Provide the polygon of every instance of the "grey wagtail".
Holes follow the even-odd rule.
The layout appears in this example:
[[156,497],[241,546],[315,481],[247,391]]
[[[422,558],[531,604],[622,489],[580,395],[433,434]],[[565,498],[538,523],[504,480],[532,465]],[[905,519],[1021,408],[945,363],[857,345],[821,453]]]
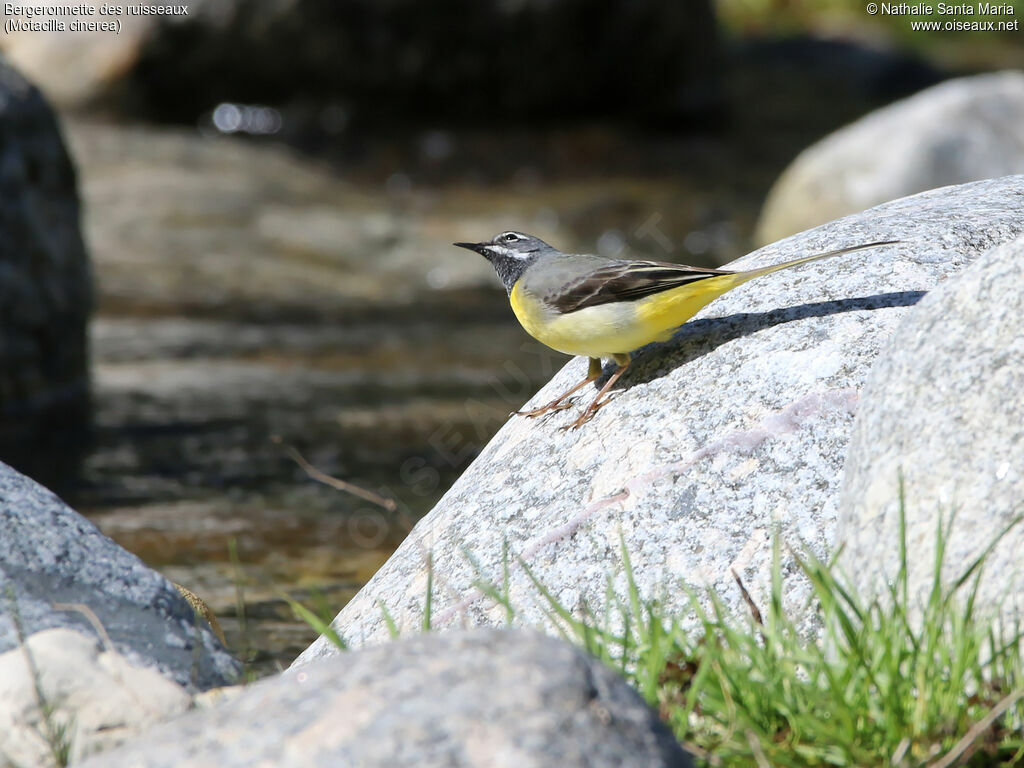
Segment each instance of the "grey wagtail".
[[668,340],[678,328],[707,304],[732,289],[754,278],[820,259],[891,244],[899,241],[882,241],[846,247],[748,271],[733,271],[694,267],[658,261],[610,259],[596,255],[563,253],[534,236],[507,230],[488,242],[453,244],[478,252],[490,261],[506,289],[513,312],[525,330],[537,340],[559,352],[590,357],[588,377],[551,402],[536,409],[515,413],[532,417],[570,407],[568,397],[601,376],[601,358],[612,358],[618,367],[586,409],[570,427],[575,429],[588,421],[607,401],[607,393],[629,366],[631,352],[649,343]]

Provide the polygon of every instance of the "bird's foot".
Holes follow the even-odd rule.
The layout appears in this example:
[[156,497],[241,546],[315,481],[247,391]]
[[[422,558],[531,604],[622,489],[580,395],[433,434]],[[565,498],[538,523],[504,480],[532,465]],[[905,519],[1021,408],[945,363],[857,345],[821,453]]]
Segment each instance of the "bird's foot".
[[583,380],[547,404],[531,410],[515,411],[511,415],[521,415],[534,418],[550,413],[565,410],[571,407],[575,401],[571,396],[590,383],[598,379],[601,373],[600,360],[592,358],[589,365],[588,376]]
[[545,405],[531,410],[514,411],[509,415],[517,415],[535,418],[548,414],[568,409],[573,405],[574,400],[561,398]]
[[574,430],[579,428],[591,420],[599,410],[609,403],[613,398],[609,396],[602,398],[599,397],[592,401],[576,420],[567,425],[559,428],[563,431]]

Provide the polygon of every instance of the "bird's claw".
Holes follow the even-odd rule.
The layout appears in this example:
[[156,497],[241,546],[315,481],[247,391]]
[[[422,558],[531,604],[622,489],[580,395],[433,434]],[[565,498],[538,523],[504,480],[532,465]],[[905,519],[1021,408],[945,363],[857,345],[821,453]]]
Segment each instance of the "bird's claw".
[[558,428],[562,431],[574,430],[579,428],[589,421],[595,416],[597,412],[611,401],[612,397],[607,396],[602,400],[592,402],[583,412],[578,418],[569,424]]
[[509,416],[519,415],[531,418],[536,418],[550,413],[562,411],[571,407],[576,400],[569,400],[564,402],[557,401],[535,409],[520,411],[513,411]]

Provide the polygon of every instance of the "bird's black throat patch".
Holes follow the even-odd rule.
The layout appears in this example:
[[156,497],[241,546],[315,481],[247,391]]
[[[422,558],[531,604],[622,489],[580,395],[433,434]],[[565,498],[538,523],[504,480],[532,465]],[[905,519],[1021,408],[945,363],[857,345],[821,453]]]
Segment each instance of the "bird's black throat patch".
[[520,258],[494,253],[484,254],[491,263],[509,296],[514,286],[529,266],[535,262],[537,258]]

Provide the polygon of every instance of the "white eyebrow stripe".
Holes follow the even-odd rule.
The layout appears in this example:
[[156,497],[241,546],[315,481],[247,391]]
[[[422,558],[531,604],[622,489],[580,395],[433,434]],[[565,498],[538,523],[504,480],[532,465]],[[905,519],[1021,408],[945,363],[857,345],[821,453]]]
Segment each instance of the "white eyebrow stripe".
[[516,250],[497,244],[492,244],[487,246],[489,250],[494,252],[501,256],[525,260],[529,258],[531,254],[522,253]]

